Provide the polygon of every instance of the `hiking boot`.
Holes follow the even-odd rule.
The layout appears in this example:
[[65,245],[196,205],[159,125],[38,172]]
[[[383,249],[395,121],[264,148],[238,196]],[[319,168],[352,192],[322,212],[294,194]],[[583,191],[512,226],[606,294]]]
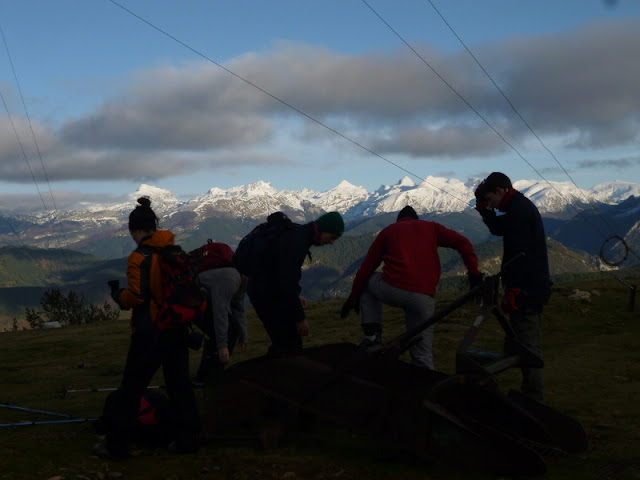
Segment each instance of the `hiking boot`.
[[93,455],[95,455],[101,458],[115,461],[127,459],[130,455],[126,452],[113,452],[109,449],[105,443],[97,443],[93,446],[92,451]]
[[371,347],[375,345],[380,345],[382,344],[382,340],[380,335],[376,334],[374,335],[365,336],[358,346],[359,349],[363,349]]
[[193,439],[188,441],[180,441],[182,442],[173,441],[168,445],[167,449],[169,453],[174,454],[186,454],[195,453],[199,450],[200,444],[199,440]]

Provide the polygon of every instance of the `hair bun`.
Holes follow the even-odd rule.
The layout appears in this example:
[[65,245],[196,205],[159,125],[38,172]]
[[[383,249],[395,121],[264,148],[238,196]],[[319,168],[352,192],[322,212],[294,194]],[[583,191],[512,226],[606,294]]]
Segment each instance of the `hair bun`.
[[158,219],[155,213],[151,208],[151,199],[147,196],[143,196],[137,199],[138,206],[136,206],[129,216],[129,231],[141,230],[147,232],[154,231],[157,229]]
[[144,197],[140,197],[137,201],[141,206],[150,208],[151,202],[150,198],[146,196],[142,196]]

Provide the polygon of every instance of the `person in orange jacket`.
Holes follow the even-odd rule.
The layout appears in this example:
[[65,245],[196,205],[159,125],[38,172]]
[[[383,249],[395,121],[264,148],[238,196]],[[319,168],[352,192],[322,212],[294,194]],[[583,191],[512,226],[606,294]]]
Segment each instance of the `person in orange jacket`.
[[[454,248],[461,256],[467,269],[472,289],[484,278],[478,268],[478,260],[471,243],[466,237],[438,223],[420,220],[412,206],[406,206],[398,213],[396,222],[386,227],[378,234],[356,274],[349,297],[342,307],[341,315],[344,319],[352,308],[361,314],[361,323],[365,336],[360,346],[367,347],[381,342],[382,326],[382,304],[404,308],[407,330],[422,324],[433,315],[435,304],[434,296],[440,278],[441,270],[438,247]],[[434,327],[430,326],[420,334],[419,341],[410,347],[411,363],[418,366],[433,369],[432,345]],[[384,262],[382,272],[375,271]]]
[[129,457],[129,449],[140,405],[140,400],[156,371],[162,366],[168,396],[175,413],[175,440],[167,447],[178,454],[198,451],[201,423],[189,374],[188,341],[188,328],[183,325],[159,329],[155,322],[164,299],[163,294],[159,261],[157,252],[174,243],[173,233],[167,230],[158,230],[158,219],[151,207],[149,198],[141,197],[129,217],[129,232],[138,247],[128,256],[127,269],[127,288],[120,289],[112,285],[112,299],[124,310],[132,309],[131,324],[132,334],[121,383],[117,404],[104,411],[100,421],[107,427],[106,442],[94,445],[94,453],[104,458],[121,459]]

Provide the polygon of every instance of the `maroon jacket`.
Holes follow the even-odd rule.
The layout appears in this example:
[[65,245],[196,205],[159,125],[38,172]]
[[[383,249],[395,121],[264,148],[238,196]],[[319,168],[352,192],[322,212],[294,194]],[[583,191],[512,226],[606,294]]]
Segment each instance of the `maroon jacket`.
[[437,247],[445,247],[457,250],[461,256],[468,271],[473,274],[479,274],[477,257],[469,240],[462,235],[438,223],[405,217],[383,229],[378,235],[370,247],[366,256],[355,277],[350,297],[358,299],[365,288],[369,277],[383,261],[382,278],[386,283],[405,290],[434,295],[440,278],[441,268]]

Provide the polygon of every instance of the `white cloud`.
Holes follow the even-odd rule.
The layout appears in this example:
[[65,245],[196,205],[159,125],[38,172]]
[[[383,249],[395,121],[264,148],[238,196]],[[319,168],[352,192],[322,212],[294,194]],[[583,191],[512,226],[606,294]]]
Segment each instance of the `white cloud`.
[[[116,96],[107,99],[91,111],[67,120],[56,132],[31,120],[48,174],[51,180],[149,180],[206,171],[270,164],[297,164],[274,147],[285,131],[289,142],[310,142],[297,148],[313,149],[335,134],[327,130],[327,137],[310,134],[323,130],[305,114],[381,154],[460,159],[495,155],[509,149],[499,137],[415,55],[407,50],[353,56],[309,46],[280,42],[262,54],[247,53],[225,64],[232,72],[269,93],[263,92],[220,68],[206,61],[161,66],[132,75],[131,83]],[[567,134],[565,146],[580,149],[628,145],[638,139],[640,113],[640,56],[636,55],[640,39],[640,18],[594,23],[568,33],[511,39],[498,43],[470,46],[522,115],[540,136]],[[529,131],[467,54],[443,54],[426,45],[416,45],[416,50],[495,128],[516,143],[530,139]],[[0,133],[0,175],[5,181],[32,182],[17,139],[4,120]],[[30,160],[39,162],[24,118],[16,117]],[[336,141],[337,146],[351,153],[355,145]]]

